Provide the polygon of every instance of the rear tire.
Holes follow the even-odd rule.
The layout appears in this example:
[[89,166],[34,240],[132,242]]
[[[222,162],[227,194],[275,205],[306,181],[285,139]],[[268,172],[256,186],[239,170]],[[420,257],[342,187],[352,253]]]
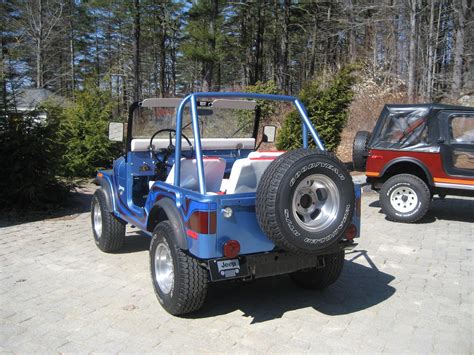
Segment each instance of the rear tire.
[[370,132],[364,131],[358,131],[354,139],[353,146],[353,151],[352,153],[354,170],[359,171],[366,171],[366,166],[368,151],[368,144],[371,135]]
[[120,220],[107,210],[106,198],[102,189],[98,189],[94,193],[91,204],[91,217],[94,240],[99,249],[105,252],[113,252],[118,250],[122,247],[126,229],[126,224]]
[[409,174],[399,174],[388,179],[383,185],[380,191],[379,197],[382,210],[386,215],[389,220],[397,222],[411,223],[416,222],[423,218],[428,211],[431,199],[431,194],[430,190],[425,182],[416,176]]
[[290,274],[291,279],[298,285],[306,289],[321,290],[331,285],[337,281],[342,272],[344,264],[344,258],[345,254],[344,251],[340,251],[340,252],[324,256],[325,264],[324,268],[314,268],[298,271]]
[[178,247],[174,233],[173,227],[169,221],[165,221],[156,225],[150,247],[150,269],[152,281],[156,297],[164,309],[169,313],[173,315],[181,315],[193,312],[199,310],[203,305],[207,296],[208,282],[208,271],[199,265],[198,260],[190,256]]
[[329,152],[316,150],[300,149],[285,153],[271,163],[264,173],[257,188],[256,199],[256,212],[258,223],[266,235],[280,247],[292,252],[309,253],[315,252],[325,248],[341,239],[344,232],[351,221],[354,209],[355,198],[353,181],[347,170],[339,160]]

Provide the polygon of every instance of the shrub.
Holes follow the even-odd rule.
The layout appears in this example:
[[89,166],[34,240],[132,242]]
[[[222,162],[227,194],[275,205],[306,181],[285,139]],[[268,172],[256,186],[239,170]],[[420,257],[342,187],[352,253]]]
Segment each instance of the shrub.
[[[278,103],[273,101],[263,100],[256,100],[256,108],[260,110],[260,123],[266,123],[269,119],[275,115],[278,110]],[[278,88],[274,81],[269,81],[267,82],[258,82],[254,85],[247,86],[244,91],[250,93],[269,94],[279,94],[281,93]],[[242,127],[247,128],[251,126],[253,127],[254,121],[255,116],[253,111],[241,111],[241,114],[239,116],[239,126]]]
[[[61,167],[62,147],[58,142],[59,109],[51,105],[47,105],[39,110],[22,115],[14,112],[14,108],[9,108],[0,112],[0,155],[2,159],[2,169],[0,169],[0,203],[3,209],[41,209],[53,205],[61,204],[67,196],[70,187],[58,178]],[[46,119],[39,115],[39,111],[48,113]]]
[[[338,72],[332,79],[327,82],[320,80],[315,80],[308,83],[300,92],[299,97],[306,107],[308,115],[311,121],[316,128],[319,135],[328,150],[335,151],[341,140],[341,134],[343,129],[347,122],[348,114],[348,108],[353,98],[353,92],[351,88],[355,82],[354,67],[345,67]],[[290,150],[302,147],[301,126],[300,114],[293,109],[286,117],[277,140],[277,148],[281,150]],[[314,142],[310,139],[310,146],[315,146]]]
[[108,127],[112,114],[113,102],[108,91],[103,90],[91,80],[86,82],[84,90],[76,95],[76,103],[65,111],[65,118],[61,125],[61,132],[62,140],[65,144],[64,165],[64,175],[71,177],[90,177],[94,175],[98,169],[110,166],[112,159],[119,154],[118,146],[108,140],[107,133]]

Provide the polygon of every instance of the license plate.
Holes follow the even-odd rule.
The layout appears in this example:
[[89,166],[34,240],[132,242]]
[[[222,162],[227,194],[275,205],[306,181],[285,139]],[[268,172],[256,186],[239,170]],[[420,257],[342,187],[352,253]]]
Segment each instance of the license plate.
[[241,260],[237,259],[226,259],[222,260],[213,260],[209,262],[210,269],[211,273],[211,278],[213,281],[229,279],[247,276],[248,272],[247,268],[245,267],[245,263],[241,263]]

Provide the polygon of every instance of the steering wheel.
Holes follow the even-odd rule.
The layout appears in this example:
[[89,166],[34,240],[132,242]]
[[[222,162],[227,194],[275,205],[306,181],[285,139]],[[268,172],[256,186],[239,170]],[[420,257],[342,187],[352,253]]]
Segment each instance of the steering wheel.
[[[167,162],[169,156],[175,151],[175,147],[172,142],[173,136],[172,138],[172,133],[174,133],[176,138],[176,129],[160,129],[153,134],[150,140],[149,147],[149,151],[153,158],[154,151],[153,146],[153,141],[156,136],[161,133],[165,132],[169,132],[169,144],[167,148],[163,148],[158,151],[165,154],[164,159],[159,159],[159,157],[155,156],[157,160],[165,164],[166,166],[171,167]],[[185,155],[182,151],[182,155],[186,158],[192,159],[194,155],[194,149],[192,144],[190,140],[187,136],[182,133],[181,135],[186,141],[191,149],[191,153],[190,157]]]

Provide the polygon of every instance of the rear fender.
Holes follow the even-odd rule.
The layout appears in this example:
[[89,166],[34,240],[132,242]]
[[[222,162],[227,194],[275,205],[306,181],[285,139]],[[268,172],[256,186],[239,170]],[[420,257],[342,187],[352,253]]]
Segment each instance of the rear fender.
[[175,203],[172,199],[166,197],[157,201],[152,208],[148,216],[147,225],[147,231],[152,232],[155,228],[157,224],[165,220],[169,221],[174,231],[174,235],[176,236],[176,241],[179,248],[184,250],[188,250],[188,246],[184,224],[183,219]]

